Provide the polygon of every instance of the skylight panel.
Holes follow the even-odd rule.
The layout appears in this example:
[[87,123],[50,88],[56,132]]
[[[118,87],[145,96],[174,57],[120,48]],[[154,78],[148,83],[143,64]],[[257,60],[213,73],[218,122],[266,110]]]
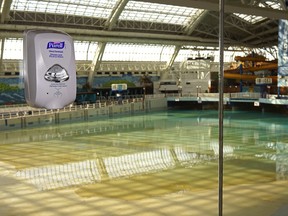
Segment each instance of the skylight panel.
[[[78,60],[86,60],[90,61],[93,60],[98,44],[97,42],[81,41],[74,41],[75,59]],[[23,58],[23,39],[11,38],[9,39],[5,39],[3,54],[3,59],[18,59],[22,60]]]
[[256,23],[265,20],[263,19],[267,19],[265,17],[252,15],[248,15],[244,14],[234,13],[234,15],[251,24],[255,24]]
[[[248,15],[236,13],[234,13],[234,15],[240,18],[249,23],[254,24],[258,22],[262,21],[267,18],[264,18],[266,17],[252,15]],[[259,7],[263,7],[268,8],[281,10],[281,6],[279,2],[269,1],[264,1],[266,2],[261,2],[259,5]]]
[[97,42],[81,41],[74,41],[75,59],[78,60],[89,60],[89,61],[93,60],[95,54],[97,49],[98,44]]
[[63,13],[66,14],[73,14],[74,12],[75,10],[76,12],[77,6],[78,5],[69,5],[71,6],[67,7],[65,12]]
[[49,7],[46,7],[45,13],[46,12],[51,13],[55,12],[55,13],[59,12],[58,13],[60,12],[56,10],[58,9],[57,8],[58,4],[56,3],[51,2],[49,5]]
[[[248,15],[236,13],[234,13],[234,15],[240,18],[249,23],[254,24],[258,22],[260,22],[266,19],[265,17],[252,15]],[[271,8],[273,9],[280,10],[281,8],[281,6],[279,2],[271,1],[264,1],[266,2],[261,2],[259,5],[259,7]]]
[[281,8],[281,4],[279,2],[269,1],[265,1],[264,3],[260,3],[259,6],[262,7],[266,7],[274,9],[276,9],[280,10]]
[[108,18],[117,1],[118,0],[61,0],[46,0],[42,1],[38,0],[14,0],[11,6],[11,10],[20,11],[40,12],[47,13],[52,13],[70,15],[90,16],[94,17],[103,18]]
[[170,46],[150,44],[128,44],[112,43],[108,43],[106,46],[103,56],[102,60],[105,61],[166,61],[170,60],[170,59],[173,54],[174,50],[174,46]]
[[192,16],[196,15],[199,10],[197,9],[185,7],[176,6],[160,4],[142,2],[138,1],[129,1],[119,18],[121,20],[130,20],[152,22],[160,23],[175,24],[184,25],[188,23]]

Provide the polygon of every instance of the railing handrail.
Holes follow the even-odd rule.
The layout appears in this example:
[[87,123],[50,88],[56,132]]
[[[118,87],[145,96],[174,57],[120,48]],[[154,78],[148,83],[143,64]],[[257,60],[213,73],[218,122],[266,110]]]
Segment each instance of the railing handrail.
[[125,104],[138,102],[142,102],[143,100],[143,94],[142,96],[137,98],[135,97],[131,97],[128,99],[124,99],[110,100],[113,99],[102,101],[96,101],[95,103],[79,104],[81,105],[72,104],[61,109],[56,109],[54,110],[42,108],[35,108],[31,107],[26,104],[22,104],[18,106],[14,104],[14,106],[10,105],[0,108],[0,119],[6,119],[17,118],[25,116],[37,116],[45,114],[57,113],[62,112],[66,112],[84,109],[95,109],[108,106],[113,106]]
[[[25,116],[35,116],[52,113],[62,112],[66,112],[84,109],[95,109],[108,106],[114,106],[122,104],[126,104],[139,102],[143,102],[144,98],[148,99],[152,99],[168,97],[178,97],[176,98],[185,97],[201,97],[218,98],[220,94],[216,93],[168,93],[164,94],[143,95],[139,95],[123,96],[122,98],[111,96],[107,98],[102,98],[94,103],[90,103],[78,105],[72,104],[74,105],[67,106],[61,109],[53,110],[42,108],[35,108],[31,107],[26,104],[8,105],[4,105],[0,106],[0,119],[17,118]],[[223,98],[238,99],[257,99],[261,98],[261,94],[253,92],[240,92],[236,93],[225,93]],[[276,98],[276,96],[266,95],[267,98]]]
[[[217,98],[219,97],[219,93],[198,93],[192,92],[194,93],[182,93],[184,94],[178,93],[169,93],[163,94],[167,97],[202,97]],[[257,99],[261,98],[261,94],[256,92],[240,92],[236,93],[224,93],[224,98],[244,98]]]

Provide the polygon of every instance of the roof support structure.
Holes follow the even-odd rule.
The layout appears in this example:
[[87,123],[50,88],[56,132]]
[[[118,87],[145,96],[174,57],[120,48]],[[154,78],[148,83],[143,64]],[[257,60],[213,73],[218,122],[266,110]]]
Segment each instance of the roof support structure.
[[198,25],[204,18],[209,12],[210,11],[205,10],[201,10],[199,13],[198,17],[196,18],[191,19],[190,23],[186,26],[185,25],[184,34],[189,35],[193,34],[192,33]]
[[[227,24],[237,29],[250,35],[251,37],[256,38],[260,38],[257,33],[256,35],[255,32],[251,32],[250,30],[247,30],[247,26],[245,26],[245,22],[241,22],[240,20],[235,17],[236,16],[232,14],[227,16],[226,16],[224,20],[224,24]],[[212,13],[209,14],[215,18],[215,19],[219,19],[219,18],[218,14]],[[243,39],[243,43],[245,42]]]
[[[218,40],[199,38],[201,37],[195,37],[184,35],[175,35],[151,33],[124,32],[107,31],[84,29],[66,28],[50,27],[46,27],[46,29],[62,30],[74,37],[74,40],[83,40],[105,42],[110,42],[145,43],[162,44],[177,45],[186,44],[184,45],[218,46],[217,41]],[[26,30],[27,26],[21,25],[14,25],[6,24],[4,25],[0,25],[0,37],[10,37],[23,38],[23,31]],[[30,26],[30,28],[37,29],[43,29],[43,27],[35,26]]]
[[[208,13],[208,11],[202,10],[201,10],[196,18],[191,19],[191,21],[186,27],[185,25],[184,33],[185,35],[189,35],[192,34],[192,33],[200,22],[201,22]],[[174,51],[174,52],[171,58],[167,63],[166,66],[166,70],[172,69],[171,68],[178,54],[181,49],[182,45],[176,45]]]
[[283,10],[287,10],[288,6],[288,1],[286,0],[279,0],[281,7]]
[[[184,26],[183,23],[165,23],[160,20],[156,22],[149,19],[145,20],[145,10],[148,14],[150,9],[144,7],[138,10],[142,18],[135,15],[135,19],[119,20],[119,17],[130,0],[117,0],[113,6],[109,6],[110,14],[106,14],[105,17],[89,17],[84,15],[74,14],[67,14],[49,13],[37,11],[29,11],[29,9],[22,11],[12,6],[12,0],[0,0],[0,46],[5,44],[3,39],[12,37],[23,38],[22,32],[28,28],[41,29],[45,26],[45,28],[65,31],[72,36],[74,40],[87,41],[97,41],[99,46],[95,51],[93,60],[89,66],[89,81],[92,82],[95,71],[99,71],[106,44],[110,42],[121,43],[156,44],[169,45],[174,45],[174,52],[170,57],[167,62],[162,62],[166,70],[170,70],[179,52],[183,47],[188,46],[219,47],[218,35],[219,28],[216,23],[219,18],[219,3],[215,0],[140,0],[144,2],[159,3],[164,5],[177,6],[190,7],[194,9],[198,8],[196,14],[190,16],[190,22]],[[276,4],[265,3],[267,0],[251,0],[245,1],[225,0],[224,21],[227,25],[223,36],[225,40],[225,47],[234,46],[241,46],[249,48],[253,48],[261,46],[271,46],[277,43],[275,37],[277,30],[277,23],[278,19],[288,19],[287,6],[287,0],[279,0],[282,8],[274,9]],[[271,19],[265,19],[255,25],[244,20],[232,14],[234,13],[253,15],[266,17]],[[158,12],[173,16],[179,16],[178,12],[171,7],[171,11],[166,10]],[[3,47],[0,53],[3,59]],[[141,7],[141,3],[140,5],[134,7]],[[184,13],[183,16],[187,17]]]
[[1,3],[0,8],[1,18],[0,23],[4,23],[4,21],[9,19],[9,15],[10,9],[12,2],[12,0],[3,0],[1,1],[2,5]]
[[3,63],[2,65],[3,61],[3,56],[4,50],[5,38],[1,38],[0,51],[0,72],[2,72],[2,70],[3,68],[2,69]]
[[105,24],[105,28],[108,30],[112,30],[112,29],[114,26],[116,22],[121,14],[121,13],[125,7],[129,0],[119,0],[116,4],[107,20]]
[[[234,4],[230,3],[229,2],[228,0],[225,4],[225,13],[240,13],[244,14],[251,15],[266,17],[272,19],[288,19],[288,15],[287,11],[268,8],[257,7],[250,5],[241,4],[241,1],[232,1],[234,2],[238,2],[238,4],[232,3]],[[141,0],[145,2],[164,4],[172,5],[177,6],[182,6],[196,8],[208,10],[213,11],[218,11],[219,7],[218,1],[212,0],[205,0],[207,1],[199,0],[176,0],[178,1],[172,0]]]
[[[93,83],[93,78],[95,73],[100,66],[101,62],[104,52],[107,42],[99,42],[98,45],[94,58],[91,64],[91,69],[93,69],[89,72],[88,79],[88,85],[89,83],[91,87]],[[105,27],[108,31],[112,30],[121,13],[125,7],[129,0],[118,0],[110,15],[105,23]]]
[[[245,22],[241,22],[240,20],[235,17],[235,15],[229,15],[224,18],[224,24],[227,24],[237,29],[250,35],[254,35],[254,33],[250,31],[245,28],[246,26],[242,23],[246,23]],[[213,14],[209,14],[212,16],[216,19],[219,19],[219,15],[216,15],[215,13]]]
[[167,62],[166,66],[166,70],[172,69],[171,68],[178,54],[181,49],[182,46],[180,45],[176,45],[178,46],[175,46],[174,52],[169,62]]
[[269,29],[260,33],[256,35],[254,34],[250,36],[243,39],[243,43],[246,41],[248,41],[252,39],[257,38],[261,39],[260,36],[267,34],[278,34],[278,27],[274,27],[276,28]]
[[105,42],[99,42],[98,45],[94,58],[91,65],[92,65],[91,69],[93,69],[89,72],[88,79],[88,83],[92,86],[94,74],[97,69],[99,69],[100,65],[104,52],[105,48],[107,43]]

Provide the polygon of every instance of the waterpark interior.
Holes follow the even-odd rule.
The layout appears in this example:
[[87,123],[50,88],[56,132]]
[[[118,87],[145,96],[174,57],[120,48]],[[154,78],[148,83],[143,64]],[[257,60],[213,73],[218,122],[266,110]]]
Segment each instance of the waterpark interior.
[[[197,216],[201,215],[254,216],[285,216],[288,211],[288,151],[286,118],[288,113],[288,25],[287,0],[229,0],[223,1],[173,0],[72,0],[0,0],[0,204],[0,214],[4,216],[16,215],[27,216],[98,215]],[[75,62],[76,87],[75,99],[63,107],[55,108],[32,106],[27,98],[27,59],[29,44],[25,38],[28,30],[39,32],[63,32],[73,39]],[[57,66],[61,65],[64,49],[68,49],[68,42],[54,41],[51,47],[45,44]],[[58,73],[50,73],[52,86],[65,86],[69,76],[62,71],[60,75],[65,81],[54,81]]]

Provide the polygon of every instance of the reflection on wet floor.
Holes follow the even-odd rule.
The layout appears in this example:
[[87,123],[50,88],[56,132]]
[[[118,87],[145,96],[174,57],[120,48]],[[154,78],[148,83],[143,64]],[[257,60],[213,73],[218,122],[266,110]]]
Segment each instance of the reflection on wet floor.
[[[217,191],[218,163],[218,125],[217,113],[212,111],[174,112],[155,113],[144,116],[124,117],[102,121],[78,123],[67,125],[58,125],[34,129],[5,132],[0,132],[0,139],[4,141],[0,146],[0,159],[2,163],[12,167],[9,171],[10,178],[30,185],[40,192],[63,190],[73,190],[76,195],[85,199],[101,197],[131,201],[143,200],[151,198],[184,193],[198,194],[207,191]],[[288,127],[280,116],[243,113],[227,113],[224,122],[224,185],[228,187],[232,186],[264,184],[287,179],[288,169],[288,149],[286,132]],[[8,172],[1,170],[0,175]]]

